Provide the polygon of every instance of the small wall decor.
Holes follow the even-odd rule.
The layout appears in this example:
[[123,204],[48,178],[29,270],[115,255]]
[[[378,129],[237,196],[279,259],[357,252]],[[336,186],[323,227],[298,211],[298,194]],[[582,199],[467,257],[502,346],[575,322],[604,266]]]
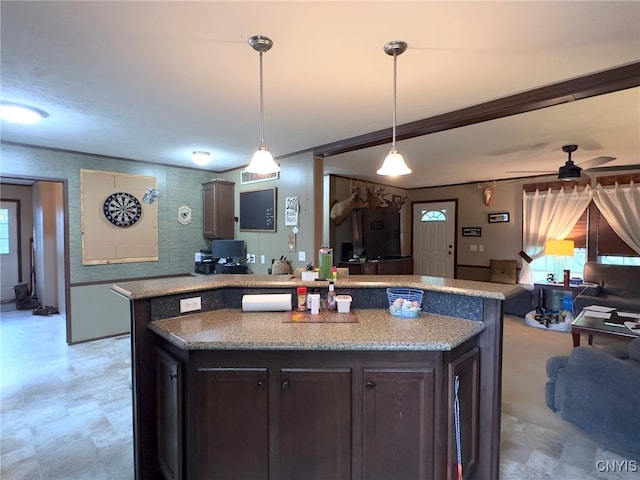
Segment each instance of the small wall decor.
[[192,211],[190,207],[184,205],[179,207],[178,208],[178,222],[182,225],[186,225],[190,223],[191,221],[192,215]]
[[298,226],[298,221],[299,201],[298,197],[286,197],[285,202],[285,226]]
[[503,213],[489,213],[488,216],[488,223],[500,223],[509,222],[509,215],[508,211]]
[[462,236],[473,237],[481,237],[481,228],[479,227],[463,227],[462,230]]

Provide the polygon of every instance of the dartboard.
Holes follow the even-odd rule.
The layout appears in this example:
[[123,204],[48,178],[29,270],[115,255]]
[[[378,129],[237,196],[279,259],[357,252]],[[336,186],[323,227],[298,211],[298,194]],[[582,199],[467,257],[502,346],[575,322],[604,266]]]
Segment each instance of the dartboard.
[[128,227],[133,225],[140,219],[142,211],[141,205],[137,198],[131,194],[123,192],[119,192],[108,196],[103,205],[103,212],[107,220],[117,227]]

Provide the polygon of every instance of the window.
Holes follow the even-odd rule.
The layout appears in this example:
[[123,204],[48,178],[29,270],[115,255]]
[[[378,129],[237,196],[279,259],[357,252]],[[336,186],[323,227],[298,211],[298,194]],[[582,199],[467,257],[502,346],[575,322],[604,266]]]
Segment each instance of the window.
[[421,221],[423,222],[442,221],[446,221],[446,215],[444,210],[433,210],[429,211],[423,210],[421,213]]
[[[592,201],[566,239],[574,241],[575,249],[574,257],[568,257],[564,260],[551,257],[542,257],[533,261],[531,265],[534,281],[545,281],[548,273],[556,272],[556,261],[566,263],[566,268],[570,269],[572,277],[582,277],[584,264],[588,261],[596,261],[600,263],[620,265],[640,265],[640,256],[617,235]],[[586,249],[589,244],[591,252]]]
[[9,210],[4,208],[0,209],[0,254],[9,254],[10,252],[9,225]]

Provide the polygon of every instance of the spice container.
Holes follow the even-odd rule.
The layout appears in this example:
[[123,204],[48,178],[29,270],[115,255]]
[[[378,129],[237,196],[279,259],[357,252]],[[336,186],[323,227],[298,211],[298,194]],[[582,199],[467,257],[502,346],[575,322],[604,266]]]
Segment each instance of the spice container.
[[297,288],[297,297],[298,305],[297,309],[300,311],[306,311],[307,309],[307,288],[303,286]]

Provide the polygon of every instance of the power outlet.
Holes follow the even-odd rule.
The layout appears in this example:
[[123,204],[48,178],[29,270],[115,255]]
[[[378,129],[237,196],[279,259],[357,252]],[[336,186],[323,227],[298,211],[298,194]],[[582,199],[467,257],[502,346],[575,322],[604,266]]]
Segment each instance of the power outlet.
[[255,254],[250,254],[250,263],[255,264],[256,260]]
[[180,313],[184,313],[189,312],[201,310],[201,297],[191,297],[193,298],[181,299],[180,302]]

